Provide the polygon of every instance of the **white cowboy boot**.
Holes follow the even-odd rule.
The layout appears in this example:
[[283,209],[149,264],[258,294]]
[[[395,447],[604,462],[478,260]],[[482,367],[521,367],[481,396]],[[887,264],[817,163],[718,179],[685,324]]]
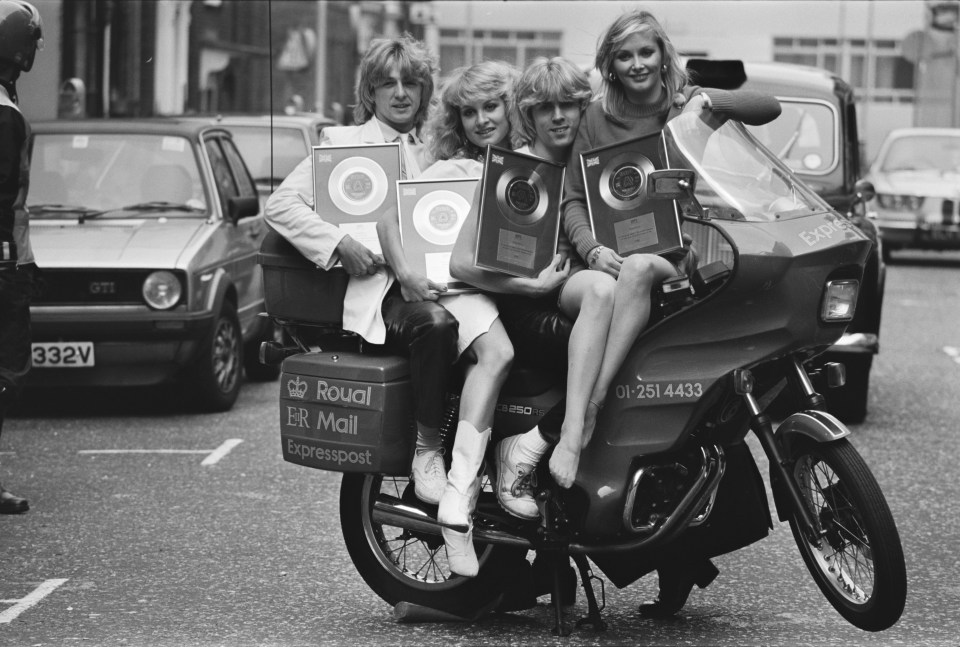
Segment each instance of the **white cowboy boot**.
[[465,533],[444,527],[442,531],[451,571],[463,576],[472,577],[478,573],[479,567],[472,541],[472,517],[479,494],[480,484],[479,475],[482,467],[485,450],[491,433],[489,428],[480,433],[470,422],[459,421],[453,448],[451,467],[444,492],[440,500],[437,518],[441,524],[464,526],[468,529]]

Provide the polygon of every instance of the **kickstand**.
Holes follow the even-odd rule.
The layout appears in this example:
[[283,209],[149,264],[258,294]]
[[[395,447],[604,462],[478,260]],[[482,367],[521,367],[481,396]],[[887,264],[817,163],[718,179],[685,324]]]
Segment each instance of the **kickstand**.
[[[588,603],[588,615],[575,623],[577,628],[587,625],[592,625],[594,631],[603,631],[607,629],[607,625],[599,613],[605,608],[605,590],[603,580],[593,575],[585,556],[581,554],[575,554],[573,559],[579,571],[582,584]],[[602,605],[598,606],[591,580],[600,581]]]
[[566,552],[562,552],[552,557],[553,575],[553,589],[551,598],[554,606],[556,625],[552,631],[553,635],[564,637],[571,635],[571,630],[563,621],[561,589],[561,569],[568,564]]

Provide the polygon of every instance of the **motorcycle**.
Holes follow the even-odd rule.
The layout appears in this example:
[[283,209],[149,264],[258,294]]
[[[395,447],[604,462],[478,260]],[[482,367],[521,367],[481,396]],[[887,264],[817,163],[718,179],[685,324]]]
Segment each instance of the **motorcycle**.
[[[463,616],[496,606],[511,585],[510,572],[528,551],[577,564],[588,605],[586,623],[603,628],[591,560],[619,587],[654,569],[660,556],[750,505],[767,527],[742,541],[721,541],[717,551],[737,548],[764,537],[771,521],[765,498],[725,494],[723,485],[745,470],[730,467],[732,456],[743,456],[746,435],[753,432],[769,461],[771,486],[778,520],[788,522],[804,563],[824,596],[843,618],[865,631],[881,631],[895,624],[903,611],[908,583],[898,530],[878,483],[850,441],[850,430],[828,413],[805,365],[839,339],[855,311],[857,292],[871,241],[800,181],[739,123],[683,114],[671,121],[659,136],[662,167],[643,178],[648,200],[671,200],[696,253],[688,275],[665,283],[655,296],[656,314],[631,349],[614,381],[589,445],[583,450],[574,486],[565,491],[551,482],[544,458],[538,468],[540,519],[530,522],[511,517],[496,502],[491,459],[474,519],[473,535],[480,564],[479,576],[467,579],[449,573],[435,507],[417,500],[408,476],[415,435],[406,361],[340,331],[345,274],[317,269],[277,235],[270,235],[261,250],[268,313],[286,332],[287,344],[265,343],[260,360],[283,363],[280,390],[281,447],[285,460],[313,468],[343,472],[339,512],[344,540],[355,566],[370,588],[392,606],[404,602]],[[497,404],[494,433],[506,437],[563,415],[563,375],[517,361]],[[458,394],[452,387],[443,432],[450,444],[456,426]],[[822,378],[834,387],[844,384],[843,365],[826,364]],[[560,607],[559,577],[554,576],[555,633],[567,634]]]

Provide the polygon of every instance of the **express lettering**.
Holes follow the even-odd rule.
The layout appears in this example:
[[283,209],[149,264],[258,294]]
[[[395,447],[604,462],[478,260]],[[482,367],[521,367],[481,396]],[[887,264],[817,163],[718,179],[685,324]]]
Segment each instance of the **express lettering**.
[[341,402],[369,406],[372,398],[372,387],[358,388],[331,385],[323,380],[318,380],[317,385],[317,399],[329,402]]
[[812,246],[821,240],[828,240],[836,233],[843,233],[849,228],[849,224],[844,221],[832,221],[819,226],[813,230],[803,231],[798,235],[808,246]]
[[287,453],[303,460],[308,460],[312,459],[341,465],[345,463],[356,465],[372,465],[372,455],[370,450],[362,451],[352,451],[341,449],[334,449],[319,447],[298,443],[288,437],[287,442]]

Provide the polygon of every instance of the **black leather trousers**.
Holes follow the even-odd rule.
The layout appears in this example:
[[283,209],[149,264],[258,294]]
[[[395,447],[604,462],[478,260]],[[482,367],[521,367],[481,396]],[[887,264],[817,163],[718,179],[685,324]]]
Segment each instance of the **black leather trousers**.
[[415,416],[418,424],[435,429],[440,427],[446,400],[445,395],[453,376],[453,366],[457,358],[458,322],[446,309],[434,302],[406,302],[402,296],[398,283],[394,283],[382,303],[382,313],[387,330],[385,347],[392,352],[409,358],[411,383],[416,404]]

